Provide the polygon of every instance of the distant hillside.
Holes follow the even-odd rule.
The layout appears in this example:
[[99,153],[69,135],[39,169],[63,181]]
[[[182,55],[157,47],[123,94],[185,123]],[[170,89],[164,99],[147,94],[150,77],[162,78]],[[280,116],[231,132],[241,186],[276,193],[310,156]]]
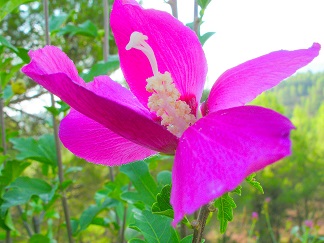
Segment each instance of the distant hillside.
[[289,78],[273,89],[269,92],[275,95],[279,103],[285,107],[285,115],[292,116],[293,111],[294,107],[299,106],[305,109],[310,116],[314,115],[319,108],[324,102],[324,72],[316,73],[306,72],[308,73],[299,73],[294,76]]

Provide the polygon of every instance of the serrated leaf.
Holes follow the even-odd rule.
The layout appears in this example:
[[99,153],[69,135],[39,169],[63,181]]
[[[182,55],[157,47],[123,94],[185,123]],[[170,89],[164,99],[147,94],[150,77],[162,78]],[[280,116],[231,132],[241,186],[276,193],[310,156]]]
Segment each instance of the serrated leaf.
[[233,199],[229,194],[230,193],[225,193],[224,195],[219,198],[215,201],[215,206],[218,210],[217,214],[217,218],[220,222],[220,232],[223,233],[226,231],[228,222],[233,220],[233,209],[236,208],[236,205]]
[[18,150],[20,153],[15,157],[19,160],[32,159],[37,161],[43,163],[53,166],[57,166],[57,157],[55,147],[55,143],[54,138],[52,134],[47,134],[40,137],[36,140],[30,137],[28,138],[13,138],[9,140],[14,145],[14,149]]
[[174,212],[172,207],[170,203],[170,199],[171,187],[170,185],[166,185],[161,191],[161,192],[157,194],[156,198],[156,202],[152,205],[152,213],[162,215],[172,218],[174,217]]
[[241,196],[242,190],[242,186],[239,186],[236,188],[232,191],[230,192],[235,193],[240,196]]
[[40,179],[25,177],[19,177],[10,184],[5,192],[2,197],[4,201],[1,207],[1,213],[3,216],[9,207],[15,206],[24,204],[28,202],[32,196],[39,196],[43,201],[48,202],[53,195],[52,188],[48,183]]
[[247,177],[246,180],[246,181],[256,189],[263,194],[264,194],[264,191],[260,183],[255,179],[256,173],[253,173]]
[[164,216],[156,215],[147,210],[142,211],[134,210],[134,215],[135,223],[130,225],[130,227],[142,233],[146,241],[152,243],[169,243],[167,242],[174,243],[179,242],[179,238],[177,233],[171,225],[171,219]]
[[111,56],[108,61],[109,62],[99,62],[93,65],[91,69],[87,72],[85,73],[81,73],[81,75],[80,76],[85,80],[83,81],[89,82],[93,80],[95,76],[106,75],[111,72],[119,68],[120,63],[119,60],[118,56]]
[[120,171],[128,176],[135,188],[136,188],[137,192],[127,192],[122,194],[121,197],[126,200],[137,201],[143,201],[146,205],[151,206],[155,201],[158,190],[156,183],[153,178],[149,172],[147,164],[142,161],[133,163],[127,164],[120,167]]
[[0,179],[0,190],[1,190],[8,185],[22,173],[30,164],[31,163],[18,161],[14,160],[10,160],[12,161],[7,161],[4,168],[2,169]]

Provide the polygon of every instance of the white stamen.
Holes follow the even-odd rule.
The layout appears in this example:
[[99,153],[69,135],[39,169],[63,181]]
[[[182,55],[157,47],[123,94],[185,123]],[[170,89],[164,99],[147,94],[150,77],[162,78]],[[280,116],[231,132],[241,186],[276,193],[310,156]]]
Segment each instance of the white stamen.
[[169,72],[162,74],[158,71],[157,61],[153,51],[149,44],[147,43],[148,37],[139,32],[133,32],[130,37],[130,41],[126,46],[126,50],[129,50],[133,48],[140,50],[146,55],[151,65],[153,73],[153,77],[148,78],[147,80],[146,90],[152,94],[148,100],[148,107],[151,112],[155,112],[158,117],[161,117],[161,125],[165,126],[170,132],[179,137],[180,137],[185,130],[197,120],[195,116],[191,112],[190,106],[184,101],[180,100],[181,95],[175,85]]
[[129,50],[133,48],[140,50],[146,55],[150,63],[154,76],[158,74],[158,68],[156,58],[152,49],[146,42],[148,39],[148,37],[139,32],[136,31],[131,34],[129,43],[126,46],[126,50]]

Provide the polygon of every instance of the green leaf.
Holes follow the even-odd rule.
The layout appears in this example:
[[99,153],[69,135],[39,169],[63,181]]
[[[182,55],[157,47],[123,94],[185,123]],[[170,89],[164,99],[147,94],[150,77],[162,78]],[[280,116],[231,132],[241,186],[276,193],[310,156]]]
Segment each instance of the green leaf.
[[120,167],[120,171],[125,174],[129,177],[137,192],[129,192],[123,193],[121,197],[126,200],[137,201],[143,201],[146,205],[151,206],[155,201],[158,190],[157,186],[153,178],[150,174],[148,169],[148,165],[142,161],[138,161],[138,162],[127,164]]
[[256,189],[263,194],[264,194],[264,191],[260,183],[255,179],[256,173],[253,173],[247,177],[246,180],[246,181]]
[[7,211],[4,216],[0,217],[0,227],[5,230],[9,230],[14,231],[15,229],[12,219],[11,213],[8,212],[10,211]]
[[28,63],[30,61],[30,57],[28,55],[28,50],[24,49],[25,48],[18,47],[18,48],[14,46],[4,37],[0,35],[0,43],[11,50],[15,53],[16,53],[18,57],[19,57],[26,63]]
[[11,182],[19,176],[19,175],[31,164],[27,162],[15,161],[17,160],[13,160],[11,161],[7,161],[5,167],[2,169],[0,179],[0,191],[2,191],[4,187],[8,186]]
[[228,222],[233,220],[233,209],[236,208],[236,205],[233,199],[229,194],[230,193],[225,193],[224,195],[219,198],[215,201],[215,206],[218,210],[217,215],[217,217],[220,222],[220,232],[223,233],[226,231],[227,226]]
[[7,191],[3,194],[2,198],[4,201],[1,207],[1,213],[3,216],[9,207],[15,206],[24,204],[28,202],[32,196],[37,196],[41,198],[44,202],[48,202],[51,198],[52,194],[52,187],[46,182],[40,179],[25,177],[19,177],[14,181],[7,187]]
[[157,177],[157,181],[159,185],[164,186],[168,184],[171,185],[171,181],[172,173],[170,171],[164,170],[166,171],[162,171],[158,173]]
[[96,26],[89,20],[88,20],[83,23],[77,26],[70,24],[67,25],[58,32],[59,35],[65,35],[67,34],[71,36],[78,35],[86,36],[91,37],[95,37],[98,35],[98,31]]
[[131,239],[131,240],[127,242],[131,243],[148,243],[146,241],[139,239]]
[[64,102],[62,101],[58,101],[56,102],[59,106],[60,107],[54,106],[56,107],[50,106],[44,106],[45,109],[55,116],[57,116],[61,113],[63,113],[63,114],[70,109],[70,106]]
[[57,157],[55,147],[55,143],[54,138],[52,134],[47,134],[40,137],[36,140],[30,137],[28,138],[13,138],[9,140],[14,145],[14,149],[18,150],[20,153],[15,157],[19,160],[32,159],[37,161],[43,163],[53,166],[57,166]]
[[111,72],[119,68],[120,63],[119,60],[118,56],[110,56],[108,62],[99,62],[93,65],[91,69],[87,72],[85,73],[81,73],[80,77],[81,76],[86,82],[92,81],[94,78],[95,77],[101,75],[106,75]]
[[86,210],[84,210],[79,220],[79,228],[78,232],[85,230],[92,222],[97,215],[102,211],[105,209],[113,207],[117,205],[118,201],[117,201],[113,199],[106,199],[104,202],[99,205],[93,205],[89,206]]
[[81,172],[83,169],[83,167],[77,166],[73,166],[71,167],[70,167],[66,170],[64,174],[66,175],[70,173],[72,173]]
[[174,212],[172,207],[170,203],[170,199],[171,187],[170,185],[166,185],[162,190],[161,192],[157,194],[156,198],[157,200],[152,206],[152,212],[155,214],[163,215],[169,217],[169,218],[173,218],[174,216]]
[[156,215],[147,210],[142,211],[138,210],[134,210],[134,215],[135,223],[130,225],[130,227],[142,233],[146,241],[152,243],[169,243],[167,242],[174,243],[179,242],[179,238],[177,233],[171,225],[171,219],[164,216]]
[[35,234],[30,238],[29,243],[49,243],[51,242],[49,238],[46,236],[39,234]]
[[64,13],[60,13],[60,15],[52,15],[49,20],[49,30],[51,33],[60,29],[60,28],[65,22],[69,16],[69,15],[63,12]]
[[35,0],[0,0],[0,7],[1,5],[0,12],[0,21],[2,21],[6,15],[7,15],[13,11],[14,9],[18,7],[22,4],[30,2],[32,2]]
[[208,5],[211,1],[212,0],[197,0],[197,1],[198,7],[199,5],[202,9],[206,9]]
[[[180,243],[192,243],[193,237],[193,235],[189,235],[185,237],[186,238],[181,239]],[[202,240],[203,242],[205,241],[203,240]]]
[[208,32],[206,33],[201,36],[199,36],[199,40],[202,46],[203,45],[204,45],[207,40],[217,32]]
[[242,186],[239,186],[236,188],[232,191],[230,192],[235,193],[240,196],[241,196],[242,190]]
[[0,43],[11,50],[15,52],[18,52],[18,49],[14,46],[4,37],[0,35]]

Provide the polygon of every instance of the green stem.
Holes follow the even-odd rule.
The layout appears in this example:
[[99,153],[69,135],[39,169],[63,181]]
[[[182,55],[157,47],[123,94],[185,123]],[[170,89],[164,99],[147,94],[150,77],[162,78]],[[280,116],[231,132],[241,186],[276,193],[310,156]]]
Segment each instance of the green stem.
[[271,225],[269,216],[267,207],[265,210],[265,214],[267,226],[268,229],[273,243],[277,243],[273,230]]
[[309,228],[308,227],[304,227],[306,228],[304,234],[303,235],[303,239],[302,243],[307,243],[308,242],[309,232]]
[[200,21],[198,15],[198,5],[197,0],[195,0],[194,3],[194,31],[198,37],[199,35],[198,31],[199,29],[199,23]]
[[[5,155],[7,154],[6,137],[5,123],[4,114],[4,110],[3,112],[4,106],[3,98],[2,86],[2,82],[0,82],[0,95],[1,93],[0,102],[0,118],[2,137],[1,139],[2,141],[3,155]],[[5,242],[7,243],[11,243],[11,232],[9,228],[7,231],[6,229],[6,238]],[[3,164],[5,168],[6,163],[6,159]],[[10,213],[10,211],[7,212]]]
[[251,227],[248,233],[248,241],[249,243],[251,238],[252,238],[254,230],[256,224],[256,220],[253,220],[252,223]]
[[[58,124],[55,115],[53,114],[52,116],[54,135],[56,151],[58,167],[58,174],[60,186],[62,186],[63,182],[64,182],[63,171],[63,167],[61,150],[60,141],[58,135]],[[70,215],[66,196],[64,190],[62,190],[61,195],[62,205],[64,213],[69,243],[74,243],[74,241],[72,233],[72,228],[70,220]],[[45,34],[46,44],[50,46],[49,24],[48,0],[43,0],[44,9],[45,25]],[[55,101],[54,96],[55,95],[51,94],[51,105],[54,109],[55,107]]]
[[109,53],[109,5],[108,0],[103,0],[104,14],[104,43],[103,47],[104,53],[104,61],[106,62],[108,61]]

